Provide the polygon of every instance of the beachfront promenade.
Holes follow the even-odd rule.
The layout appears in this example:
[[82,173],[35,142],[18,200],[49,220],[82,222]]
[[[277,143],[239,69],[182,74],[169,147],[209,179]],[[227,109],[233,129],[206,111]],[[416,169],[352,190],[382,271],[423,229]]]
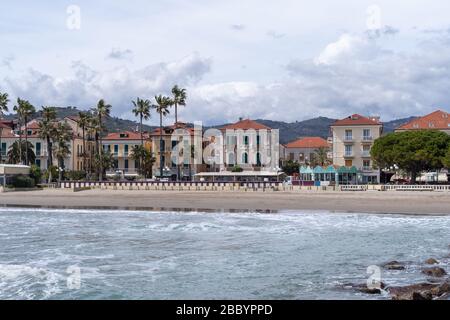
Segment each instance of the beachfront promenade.
[[268,192],[272,191],[285,192],[317,191],[320,192],[368,191],[402,191],[433,192],[450,192],[450,185],[347,185],[325,186],[311,186],[291,185],[281,182],[169,182],[155,181],[113,182],[109,181],[103,182],[91,182],[85,181],[75,182],[61,182],[61,189],[69,189],[75,191],[81,191],[87,189],[135,190],[173,191],[243,191]]

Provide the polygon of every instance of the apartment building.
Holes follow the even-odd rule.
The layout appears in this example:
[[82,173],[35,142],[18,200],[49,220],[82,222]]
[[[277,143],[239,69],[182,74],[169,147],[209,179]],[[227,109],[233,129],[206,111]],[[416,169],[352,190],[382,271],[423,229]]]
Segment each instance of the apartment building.
[[[69,144],[70,154],[64,161],[65,170],[84,170],[83,151],[83,138],[82,129],[78,126],[77,117],[67,117],[59,120],[64,122],[71,127],[73,136]],[[35,164],[43,170],[47,170],[47,161],[48,157],[47,146],[47,142],[39,137],[39,120],[33,119],[27,125],[27,139],[33,146],[33,150],[36,156]],[[25,126],[23,126],[19,129],[15,123],[2,121],[2,129],[1,146],[2,162],[7,162],[7,153],[12,144],[20,139],[20,131],[22,131],[22,139],[25,139]],[[94,144],[92,138],[85,131],[85,143],[87,151],[86,156],[86,166],[90,165],[94,148]],[[53,165],[58,166],[56,157],[53,157]]]
[[416,130],[439,130],[444,132],[450,135],[450,115],[447,111],[438,110],[422,117],[417,118],[399,127],[394,131],[398,132]]
[[[156,160],[153,167],[153,173],[156,177],[160,177],[160,169],[162,166],[163,172],[163,178],[176,179],[178,170],[178,175],[180,180],[190,180],[195,174],[206,170],[206,165],[202,163],[194,164],[193,152],[195,149],[186,145],[180,155],[184,159],[183,164],[177,165],[172,158],[174,147],[180,143],[184,139],[188,136],[190,140],[190,145],[193,146],[196,139],[202,141],[202,132],[196,132],[193,128],[182,122],[179,122],[173,125],[163,127],[161,132],[159,127],[150,133],[151,149]],[[184,135],[179,135],[173,139],[176,129],[184,131]],[[187,147],[190,156],[185,156],[183,153]],[[161,149],[162,151],[162,162],[160,161]],[[202,142],[202,149],[204,145]]]
[[224,148],[223,152],[224,158],[218,170],[225,171],[237,166],[241,167],[245,171],[259,171],[263,170],[270,171],[277,171],[279,166],[280,154],[280,146],[277,133],[269,127],[253,120],[241,118],[238,122],[224,126],[220,130],[223,136]]
[[317,153],[318,149],[324,148],[327,150],[327,159],[331,160],[331,153],[328,153],[330,146],[328,142],[324,139],[320,137],[306,137],[295,140],[289,143],[284,146],[284,161],[293,161],[297,162],[301,164],[312,164],[317,163]]
[[357,180],[352,183],[378,183],[380,180],[380,171],[373,168],[373,162],[370,155],[371,148],[375,140],[381,136],[382,132],[383,126],[378,117],[365,117],[358,114],[355,114],[344,119],[336,121],[330,126],[333,138],[332,145],[333,164],[342,167],[355,167],[358,171]]
[[[141,136],[140,132],[132,131],[124,131],[120,132],[110,133],[102,139],[103,150],[112,154],[114,158],[114,167],[107,174],[115,174],[119,172],[125,176],[138,176],[139,160],[132,159],[132,148],[137,145],[141,145]],[[151,144],[148,133],[144,133],[144,147],[151,151]]]

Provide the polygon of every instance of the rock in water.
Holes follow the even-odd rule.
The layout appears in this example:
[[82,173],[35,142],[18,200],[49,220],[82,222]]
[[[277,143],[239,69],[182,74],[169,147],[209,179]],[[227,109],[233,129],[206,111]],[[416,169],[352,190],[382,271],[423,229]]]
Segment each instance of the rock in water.
[[422,273],[423,273],[429,276],[436,277],[442,277],[446,275],[447,274],[445,270],[443,268],[437,267],[430,267],[432,268],[428,268],[422,269]]
[[382,265],[382,267],[388,270],[405,270],[405,268],[404,263],[403,263],[396,261],[391,261]]
[[431,290],[439,286],[440,285],[425,283],[421,283],[419,284],[411,285],[403,287],[395,287],[387,288],[393,300],[427,300],[432,298]]
[[430,258],[426,260],[425,263],[426,264],[432,265],[435,264],[439,264],[439,263],[436,259],[432,258]]

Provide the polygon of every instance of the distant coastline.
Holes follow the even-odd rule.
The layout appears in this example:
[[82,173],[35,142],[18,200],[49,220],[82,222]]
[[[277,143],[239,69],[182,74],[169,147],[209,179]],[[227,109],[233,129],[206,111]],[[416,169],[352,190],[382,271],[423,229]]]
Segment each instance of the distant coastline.
[[299,192],[205,192],[199,191],[189,192],[167,191],[88,190],[74,193],[67,190],[43,190],[35,191],[4,193],[0,194],[0,207],[30,207],[80,209],[115,210],[181,211],[228,212],[263,212],[290,211],[323,211],[388,214],[433,215],[450,215],[450,198],[447,193],[431,192]]

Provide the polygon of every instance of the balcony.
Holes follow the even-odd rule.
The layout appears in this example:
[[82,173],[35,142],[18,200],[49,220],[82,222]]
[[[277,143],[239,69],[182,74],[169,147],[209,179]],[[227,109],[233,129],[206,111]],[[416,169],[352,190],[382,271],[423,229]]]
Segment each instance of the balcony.
[[373,171],[373,168],[369,166],[364,166],[360,169],[364,172]]
[[365,158],[371,158],[370,151],[362,151],[361,154],[362,157]]
[[344,136],[344,143],[353,143],[354,141],[353,136]]
[[344,158],[354,158],[355,156],[353,152],[345,152],[344,154]]
[[361,142],[364,143],[372,143],[374,139],[373,138],[372,136],[364,136],[361,138]]

